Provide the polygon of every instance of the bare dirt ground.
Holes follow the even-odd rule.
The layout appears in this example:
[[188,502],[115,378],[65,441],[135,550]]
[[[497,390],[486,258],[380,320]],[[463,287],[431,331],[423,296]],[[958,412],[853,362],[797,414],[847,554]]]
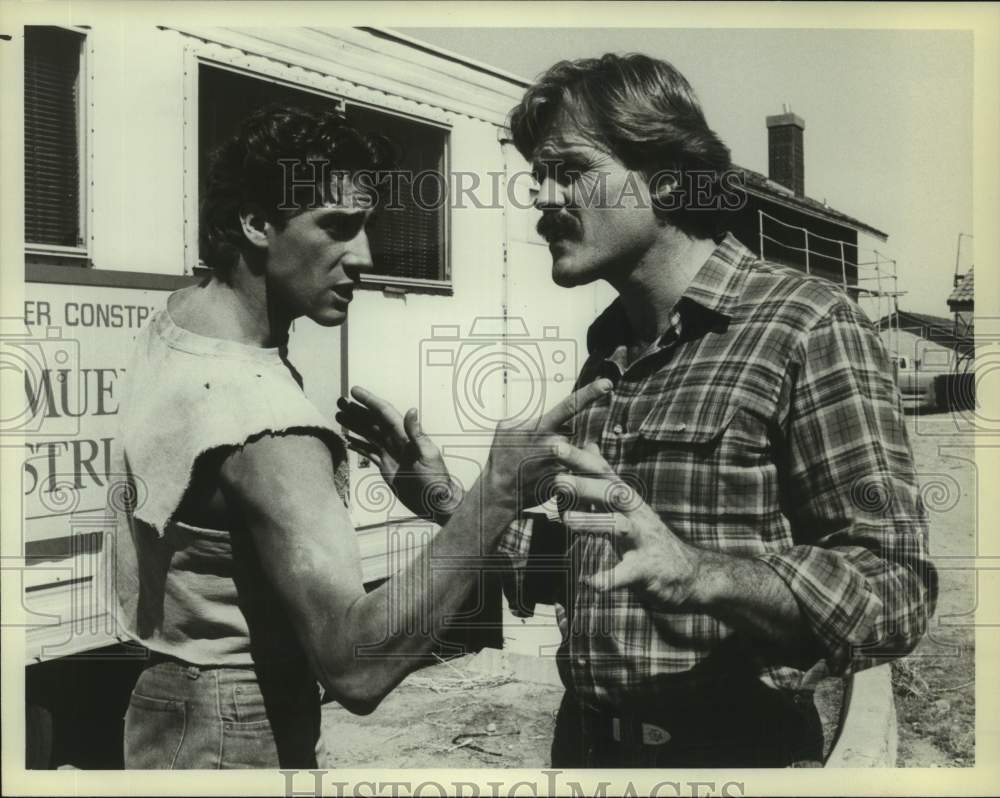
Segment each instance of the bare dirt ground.
[[898,766],[903,767],[972,767],[975,763],[975,645],[972,613],[976,605],[977,585],[971,559],[977,550],[977,536],[986,530],[977,515],[977,474],[967,413],[945,413],[908,417],[911,441],[930,521],[930,551],[939,572],[939,600],[927,634],[914,653],[892,665],[899,729]]
[[[975,579],[966,562],[956,560],[975,553],[976,515],[976,472],[970,447],[972,439],[952,413],[908,418],[911,440],[931,523],[931,553],[940,568],[940,598],[928,635],[915,652],[892,667],[899,727],[898,766],[919,767],[973,766],[974,762],[974,639],[969,614],[975,605]],[[471,657],[425,669],[410,677],[369,716],[357,718],[333,703],[324,707],[323,722],[327,751],[320,767],[360,768],[541,768],[549,766],[549,749],[562,687],[518,680],[501,669],[483,670],[471,667]],[[828,680],[817,695],[828,749],[839,719],[841,692],[840,681]]]
[[544,768],[549,766],[549,748],[554,727],[554,719],[562,694],[562,688],[516,681],[508,677],[490,678],[481,675],[460,678],[446,666],[437,665],[407,679],[374,713],[365,717],[354,717],[336,705],[325,707],[323,721],[328,761],[319,761],[319,767],[358,768]]
[[[324,706],[323,729],[326,752],[318,763],[320,767],[379,769],[384,768],[548,768],[556,714],[563,691],[561,687],[521,681],[501,672],[486,674],[471,665],[472,657],[430,667],[410,677],[371,715],[358,718],[335,704]],[[841,681],[830,679],[823,684],[817,694],[817,704],[823,718],[827,752],[835,735],[842,696]]]

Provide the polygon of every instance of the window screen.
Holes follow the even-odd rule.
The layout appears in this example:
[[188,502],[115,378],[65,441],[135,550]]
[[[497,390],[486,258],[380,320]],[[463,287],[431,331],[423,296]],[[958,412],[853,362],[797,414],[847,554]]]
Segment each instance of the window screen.
[[83,245],[80,219],[80,138],[78,109],[81,45],[84,37],[73,32],[51,27],[25,26],[24,108],[25,132],[25,237],[26,243],[76,247]]
[[360,130],[388,137],[399,155],[398,166],[402,174],[391,193],[390,206],[377,214],[371,240],[376,274],[427,280],[445,279],[445,222],[447,191],[445,184],[445,151],[446,133],[441,129],[367,108],[348,105],[347,112],[348,120]]
[[[442,280],[446,278],[446,223],[445,152],[447,133],[440,128],[279,83],[209,65],[202,65],[199,74],[199,135],[202,181],[205,177],[210,153],[236,131],[241,121],[253,111],[271,104],[284,104],[311,110],[340,107],[352,125],[362,131],[388,137],[400,157],[398,165],[404,174],[392,196],[398,209],[380,210],[370,233],[375,270],[374,280],[397,277],[424,280]],[[366,275],[366,281],[372,281],[372,275]]]

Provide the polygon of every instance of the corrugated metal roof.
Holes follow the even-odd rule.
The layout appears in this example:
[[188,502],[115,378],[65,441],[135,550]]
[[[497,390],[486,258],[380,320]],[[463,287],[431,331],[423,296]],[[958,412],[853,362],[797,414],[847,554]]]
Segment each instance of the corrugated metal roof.
[[503,79],[524,89],[531,85],[531,81],[513,73],[471,58],[446,48],[417,39],[390,28],[377,26],[359,26],[357,29],[381,38],[398,42],[449,61],[463,65],[477,71]]
[[960,352],[970,351],[974,344],[974,327],[957,328],[954,319],[901,310],[896,314],[891,314],[880,319],[876,326],[881,330],[889,331],[895,329],[913,334]]
[[974,283],[973,270],[971,267],[968,272],[963,276],[950,295],[947,300],[949,307],[959,304],[967,304],[971,306],[974,301]]
[[447,58],[420,47],[366,30],[351,28],[238,28],[159,25],[160,30],[174,31],[190,40],[200,40],[196,54],[200,56],[202,47],[214,52],[214,48],[231,49],[230,58],[222,57],[239,65],[243,57],[266,59],[279,69],[300,70],[322,84],[323,90],[333,95],[445,124],[452,124],[448,114],[456,113],[503,127],[510,108],[521,98],[524,89],[508,77]]
[[897,313],[890,314],[881,318],[878,323],[879,326],[887,326],[898,317],[898,326],[902,329],[911,329],[915,328],[944,330],[950,333],[953,328],[953,319],[946,317],[941,317],[928,314],[910,312],[900,309]]

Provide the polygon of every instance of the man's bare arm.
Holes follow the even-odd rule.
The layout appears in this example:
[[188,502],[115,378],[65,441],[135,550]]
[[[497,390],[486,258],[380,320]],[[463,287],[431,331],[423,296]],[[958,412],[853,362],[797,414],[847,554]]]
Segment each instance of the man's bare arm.
[[[330,452],[320,440],[308,435],[267,435],[245,445],[226,460],[221,471],[228,500],[243,516],[259,552],[263,568],[284,603],[319,680],[349,711],[368,713],[430,652],[447,616],[457,610],[480,576],[479,568],[517,512],[516,492],[520,482],[531,483],[553,464],[554,444],[562,439],[554,432],[580,408],[609,390],[611,384],[594,384],[578,391],[547,414],[528,432],[500,427],[483,474],[428,547],[388,582],[367,595],[363,587],[359,552],[352,523],[335,490]],[[435,562],[449,564],[432,576],[432,551]]]
[[[320,440],[306,435],[263,436],[229,458],[223,468],[227,494],[239,506],[259,552],[262,565],[284,603],[319,681],[350,711],[368,713],[416,664],[415,657],[428,651],[432,642],[419,630],[440,630],[448,613],[456,611],[480,574],[473,567],[431,580],[430,550],[425,548],[415,562],[394,577],[393,591],[403,601],[391,602],[387,585],[367,595],[363,585],[359,550],[352,522],[333,485],[331,455]],[[457,510],[450,530],[442,530],[434,542],[434,556],[472,559],[481,554],[513,515],[499,503],[482,502],[478,484]]]

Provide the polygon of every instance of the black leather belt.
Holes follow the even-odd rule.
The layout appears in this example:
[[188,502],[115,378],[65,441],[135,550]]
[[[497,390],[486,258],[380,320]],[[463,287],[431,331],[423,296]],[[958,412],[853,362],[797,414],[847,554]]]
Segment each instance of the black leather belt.
[[614,741],[628,745],[662,746],[668,743],[672,736],[667,730],[653,723],[634,719],[611,716],[609,720],[611,729],[611,736]]

